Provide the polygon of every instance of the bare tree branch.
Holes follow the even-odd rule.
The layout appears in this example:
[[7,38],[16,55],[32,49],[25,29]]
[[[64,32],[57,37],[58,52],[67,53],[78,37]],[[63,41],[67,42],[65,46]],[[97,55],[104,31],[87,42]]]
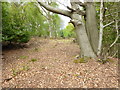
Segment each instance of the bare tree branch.
[[110,45],[110,48],[116,43],[120,35],[120,33],[116,38],[114,42]]
[[[47,16],[47,13],[42,6],[41,8],[45,13]],[[49,18],[43,14],[41,15],[45,16],[49,21]]]
[[116,21],[113,21],[103,26],[104,28],[114,23]]
[[49,11],[59,14],[66,16],[71,17],[71,11],[59,9],[57,8],[55,8],[42,2],[40,2],[38,1],[39,4]]
[[37,5],[35,6],[39,8],[39,11],[41,14],[42,15],[47,19],[50,19],[40,11],[40,7],[47,15],[47,12],[43,9],[45,8],[43,8],[39,5],[37,4],[39,3],[34,4]]
[[73,12],[77,11],[76,10],[68,6],[66,7]]

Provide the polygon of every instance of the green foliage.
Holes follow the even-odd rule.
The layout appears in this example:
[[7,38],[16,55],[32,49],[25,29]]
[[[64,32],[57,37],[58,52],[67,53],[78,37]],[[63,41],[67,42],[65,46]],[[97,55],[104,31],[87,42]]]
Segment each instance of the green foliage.
[[[120,12],[119,11],[118,7],[119,9],[120,6],[118,2],[104,2],[104,7],[103,11],[104,9],[103,21],[103,25],[109,24],[110,22],[118,20],[119,21],[119,18],[117,14]],[[115,40],[117,36],[117,32],[115,23],[111,24],[108,26],[104,28],[103,33],[102,49],[103,47],[102,52],[103,54],[110,46]],[[100,22],[100,3],[97,2],[96,5],[97,19],[98,25],[99,31],[100,29],[100,24],[99,26]],[[109,55],[113,56],[112,55],[117,51],[112,49],[114,49],[114,48],[113,46],[109,52]],[[120,41],[120,39],[117,39],[119,40],[115,43],[119,43]],[[117,12],[118,12],[118,13],[114,13]],[[118,24],[119,27],[119,22]],[[113,54],[110,54],[111,53]]]
[[[104,5],[104,13],[103,20],[104,20],[103,24],[105,25],[111,22],[112,21],[113,21],[118,18],[116,15],[117,14],[113,12],[118,12],[118,9],[116,9],[117,7],[116,8],[117,3],[111,2],[105,2]],[[116,36],[116,32],[114,27],[115,25],[115,23],[112,24],[104,28],[103,33],[103,46],[108,46],[115,40]],[[100,15],[100,3],[96,3],[96,8],[97,16],[98,26],[100,29],[99,25],[100,19],[99,21]],[[107,10],[105,10],[106,7]],[[109,16],[104,16],[107,15]]]
[[44,35],[43,36],[46,34],[48,27],[47,19],[42,15],[43,12],[34,4],[36,3],[28,2],[30,3],[26,3],[24,6],[24,10],[26,13],[26,21],[27,27],[31,33],[32,36],[36,36],[36,35],[40,36]]
[[[2,28],[3,26],[2,33],[2,41],[7,41],[14,42],[25,43],[29,41],[30,37],[29,32],[28,32],[26,27],[24,25],[25,21],[24,20],[24,15],[22,14],[20,6],[19,6],[18,3],[10,3],[12,4],[7,3],[3,3],[2,6],[2,10],[3,8],[2,13]],[[16,5],[17,5],[18,5],[17,7]]]
[[[5,2],[2,5],[3,10],[2,11],[2,28],[3,26],[2,35],[2,40],[3,42],[6,41],[18,43],[27,43],[30,39],[31,36],[48,37],[56,38],[59,37],[63,37],[67,38],[71,37],[75,37],[74,28],[74,27],[70,22],[66,28],[62,30],[61,29],[61,22],[62,22],[58,14],[51,13],[48,11],[45,12],[47,14],[44,14],[44,12],[44,11],[39,8],[36,4],[37,3],[29,2],[24,2],[26,3],[20,2],[22,3],[13,2],[9,3]],[[50,5],[55,8],[58,7],[58,4],[54,2],[50,2],[52,3],[47,3]]]
[[74,27],[72,23],[69,23],[66,27],[66,28],[61,31],[61,35],[66,38],[73,37],[75,37]]
[[[61,19],[60,18],[57,14],[51,13],[47,11],[46,10],[46,14],[44,14],[43,10],[40,9],[36,4],[37,3],[31,2],[24,2],[17,3],[19,2],[13,2],[9,3],[7,2],[3,2],[2,5],[2,28],[3,26],[2,35],[2,41],[6,41],[18,43],[27,43],[30,39],[31,36],[48,37],[50,36],[50,32],[53,32],[53,36],[55,37],[59,37]],[[57,3],[53,2],[48,4],[52,6],[54,7],[58,7]]]

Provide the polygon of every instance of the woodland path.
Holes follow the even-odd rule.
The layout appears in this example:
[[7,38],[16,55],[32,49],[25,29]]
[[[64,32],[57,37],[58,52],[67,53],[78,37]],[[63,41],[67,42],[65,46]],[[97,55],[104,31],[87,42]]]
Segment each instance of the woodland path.
[[[117,60],[113,58],[113,62],[110,62],[105,64],[101,64],[92,59],[90,60],[86,63],[76,63],[72,62],[76,59],[76,55],[78,55],[80,51],[79,50],[79,46],[75,43],[73,43],[71,39],[48,39],[36,38],[32,38],[30,42],[27,43],[27,48],[21,48],[3,49],[3,76],[3,80],[2,87],[17,88],[118,88],[118,85]],[[9,80],[4,80],[8,78],[12,78]]]

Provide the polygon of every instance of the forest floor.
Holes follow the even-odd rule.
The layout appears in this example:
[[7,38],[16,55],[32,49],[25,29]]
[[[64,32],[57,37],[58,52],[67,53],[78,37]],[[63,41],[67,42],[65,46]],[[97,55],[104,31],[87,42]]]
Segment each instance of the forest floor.
[[110,62],[103,64],[96,62],[96,60],[91,59],[87,62],[85,63],[74,63],[74,61],[79,53],[79,47],[77,44],[72,42],[72,39],[48,39],[36,38],[32,38],[27,44],[27,46],[23,48],[19,48],[14,46],[5,48],[3,48],[3,63],[2,80],[3,78],[2,86],[3,88],[7,87],[12,88],[118,88],[118,68],[117,59],[112,58],[112,62]]

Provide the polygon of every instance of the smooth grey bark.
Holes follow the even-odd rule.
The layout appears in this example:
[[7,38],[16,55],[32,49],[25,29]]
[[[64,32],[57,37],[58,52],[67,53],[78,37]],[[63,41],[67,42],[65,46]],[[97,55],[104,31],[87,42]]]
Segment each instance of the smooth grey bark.
[[[87,56],[88,57],[96,57],[95,53],[94,53],[89,41],[85,27],[84,23],[83,22],[82,16],[78,14],[75,12],[74,12],[71,17],[72,19],[72,21],[70,21],[74,24],[75,28],[75,31],[77,36],[78,42],[80,46],[81,53],[81,57]],[[80,7],[74,2],[71,2],[72,8],[77,9]]]
[[[87,56],[87,57],[96,57],[96,55],[94,53],[91,46],[88,37],[87,37],[87,33],[85,29],[85,26],[83,22],[81,22],[80,18],[81,19],[78,14],[73,14],[72,17],[74,19],[73,23],[74,23],[74,26],[75,26],[75,32],[76,32],[77,38],[78,39],[78,42],[80,46],[80,50],[81,50],[80,56],[81,55],[81,57]],[[77,18],[76,18],[77,17]],[[76,20],[77,19],[77,20]]]
[[98,31],[96,17],[96,13],[95,6],[94,8],[93,2],[89,2],[87,3],[85,9],[86,7],[86,28],[90,43],[92,47],[94,52],[96,53],[94,54],[97,54],[98,48],[98,43],[99,39],[98,35]]

